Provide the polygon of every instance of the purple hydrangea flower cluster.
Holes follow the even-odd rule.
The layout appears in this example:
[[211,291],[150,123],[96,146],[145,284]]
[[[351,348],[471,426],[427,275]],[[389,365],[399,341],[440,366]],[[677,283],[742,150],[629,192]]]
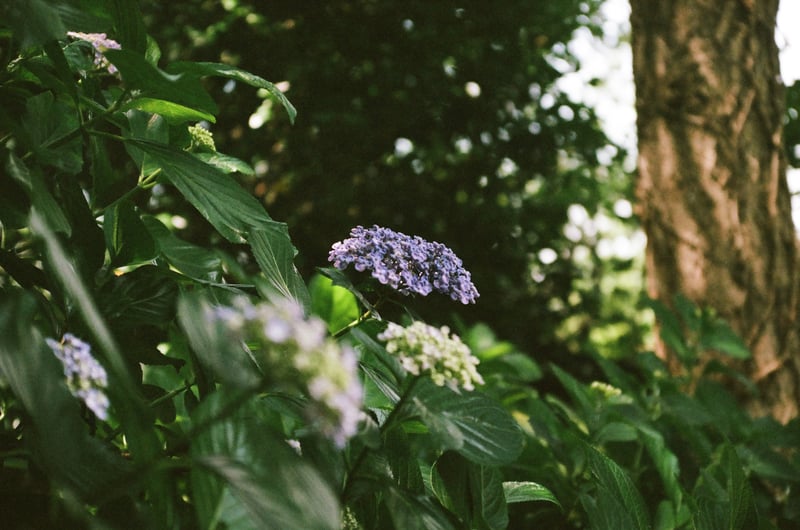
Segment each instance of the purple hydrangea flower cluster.
[[108,384],[106,371],[92,355],[90,345],[70,333],[66,333],[60,342],[50,338],[46,338],[46,342],[57,358],[61,361],[68,386],[72,394],[82,400],[85,404],[99,419],[104,420],[108,418],[109,400],[104,391]]
[[375,225],[370,228],[358,226],[351,230],[350,237],[333,245],[328,258],[340,271],[351,265],[359,272],[367,271],[382,284],[387,285],[404,295],[415,293],[425,296],[435,290],[465,304],[474,303],[479,295],[478,291],[472,282],[470,273],[463,268],[462,262],[449,247],[437,242],[430,242],[418,236],[410,236]]
[[104,54],[105,50],[110,49],[121,50],[121,45],[117,42],[108,38],[105,33],[93,33],[73,32],[71,31],[66,34],[71,37],[91,43],[95,51],[94,60],[95,66],[100,69],[106,69],[112,75],[118,72],[116,67],[108,61]]

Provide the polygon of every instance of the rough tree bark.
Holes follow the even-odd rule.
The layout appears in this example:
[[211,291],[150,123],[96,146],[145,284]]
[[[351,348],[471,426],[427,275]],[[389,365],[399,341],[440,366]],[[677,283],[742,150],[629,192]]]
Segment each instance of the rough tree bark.
[[638,211],[648,238],[647,259],[649,295],[668,304],[680,292],[702,307],[713,307],[742,337],[755,355],[745,368],[762,393],[756,398],[746,398],[748,408],[756,414],[770,413],[783,422],[797,415],[800,398],[800,340],[797,318],[800,284],[798,244],[792,221],[782,138],[785,104],[774,34],[779,0],[631,0],[634,78],[636,85],[639,152],[637,191]]

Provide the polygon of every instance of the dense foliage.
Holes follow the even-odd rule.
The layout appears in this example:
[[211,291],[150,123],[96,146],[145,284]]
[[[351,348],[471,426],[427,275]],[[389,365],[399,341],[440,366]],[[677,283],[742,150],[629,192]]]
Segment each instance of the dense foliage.
[[[513,260],[487,264],[478,228],[458,245],[429,231],[417,238],[375,228],[383,239],[364,245],[342,243],[351,227],[306,233],[302,239],[327,250],[305,256],[314,263],[302,275],[294,266],[296,250],[286,225],[269,216],[262,203],[236,181],[257,173],[248,161],[216,151],[223,144],[197,123],[214,123],[227,100],[209,96],[206,78],[234,81],[263,97],[291,123],[297,110],[271,82],[228,63],[165,60],[133,2],[96,0],[53,3],[21,0],[0,5],[4,67],[0,77],[0,223],[0,523],[1,527],[150,528],[737,528],[789,528],[800,524],[798,425],[747,417],[710,370],[698,374],[693,362],[703,349],[743,358],[748,351],[714,315],[679,299],[675,315],[655,304],[666,342],[681,355],[686,375],[674,378],[654,355],[645,352],[617,362],[589,352],[583,357],[597,380],[572,376],[570,363],[540,363],[473,318],[509,310],[507,322],[530,328],[529,314],[512,311],[480,283],[514,270]],[[468,320],[449,319],[450,309],[442,309],[425,325],[415,309],[431,299],[430,309],[489,306]],[[512,174],[489,185],[485,197],[514,196],[502,186],[524,188],[525,178]],[[206,225],[195,233],[176,230],[176,213],[189,217],[190,207]],[[397,197],[413,195],[400,171],[386,171]],[[459,128],[411,123],[407,138]],[[341,190],[330,189],[339,209],[367,207],[356,195],[343,204]],[[287,174],[316,158],[312,149],[304,160],[279,158]],[[422,210],[437,226],[458,213]],[[386,213],[375,220],[417,234]],[[532,215],[525,202],[505,212],[512,217]],[[278,195],[269,209],[296,215]],[[556,173],[554,154],[540,171]],[[428,285],[407,271],[430,274]],[[386,159],[380,171],[405,164]],[[313,196],[324,203],[328,191],[320,188]],[[493,84],[490,76],[479,81],[484,91]]]
[[[564,232],[570,210],[597,220],[596,226],[626,222],[613,213],[612,204],[627,197],[629,181],[620,167],[626,153],[606,139],[590,106],[572,100],[560,90],[556,81],[578,64],[567,45],[575,31],[599,32],[598,1],[564,0],[533,6],[523,0],[507,1],[500,10],[485,2],[384,2],[340,0],[320,4],[312,2],[241,0],[200,4],[164,3],[146,12],[154,35],[164,36],[164,55],[176,60],[226,61],[280,83],[300,112],[293,126],[266,95],[223,80],[206,85],[221,107],[213,129],[218,149],[252,163],[256,175],[240,179],[277,218],[287,222],[300,253],[296,265],[306,277],[326,258],[330,242],[342,239],[353,226],[376,224],[447,244],[469,265],[482,294],[481,304],[456,309],[445,299],[421,300],[416,309],[431,320],[457,314],[468,322],[488,321],[494,330],[539,356],[554,359],[573,349],[558,331],[567,316],[572,316],[571,343],[591,343],[590,330],[607,324],[611,336],[639,341],[630,315],[636,302],[623,291],[613,299],[604,295],[614,287],[597,287],[604,273],[632,270],[630,255],[602,261],[593,250],[604,234],[602,229]],[[207,241],[199,224],[185,236],[196,242]]]

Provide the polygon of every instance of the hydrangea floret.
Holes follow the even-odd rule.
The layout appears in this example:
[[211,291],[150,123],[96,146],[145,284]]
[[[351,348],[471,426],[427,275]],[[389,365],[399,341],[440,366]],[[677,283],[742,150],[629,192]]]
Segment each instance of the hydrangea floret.
[[460,387],[470,391],[474,389],[476,384],[484,385],[484,380],[477,370],[479,360],[471,354],[469,347],[456,335],[451,333],[447,325],[437,328],[418,321],[406,327],[390,322],[385,330],[377,336],[386,343],[386,350],[397,357],[405,370],[414,375],[428,374],[436,385],[443,386]]
[[222,322],[236,340],[254,344],[254,358],[273,382],[302,389],[311,402],[306,409],[307,420],[320,432],[341,448],[357,432],[362,416],[363,390],[358,375],[358,359],[354,350],[347,345],[340,344],[328,337],[325,323],[319,318],[305,316],[303,310],[295,301],[282,298],[254,305],[247,297],[236,297],[230,306],[217,306],[211,309],[210,319]]
[[106,420],[108,416],[109,400],[104,391],[108,384],[106,371],[98,361],[92,356],[90,345],[70,333],[65,333],[61,341],[50,338],[45,339],[47,344],[62,364],[68,387],[73,395],[83,401],[88,408],[101,420]]
[[105,33],[88,33],[68,31],[67,35],[76,39],[82,40],[90,43],[95,50],[94,59],[94,65],[100,69],[105,69],[112,75],[118,72],[117,68],[112,64],[108,60],[103,53],[109,49],[121,50],[121,45],[113,39],[109,39]]
[[471,279],[470,273],[464,269],[462,262],[450,248],[438,242],[430,242],[418,236],[410,236],[375,225],[370,228],[358,226],[351,230],[350,237],[333,245],[329,253],[329,260],[337,269],[344,270],[351,264],[359,272],[367,271],[382,284],[387,285],[405,296],[414,293],[425,296],[434,291],[444,294],[464,304],[475,303],[479,294]]

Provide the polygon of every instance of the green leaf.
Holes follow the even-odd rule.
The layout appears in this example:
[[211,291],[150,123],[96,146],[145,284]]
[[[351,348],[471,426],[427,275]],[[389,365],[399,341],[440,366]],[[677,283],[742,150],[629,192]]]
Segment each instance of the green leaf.
[[359,318],[359,310],[357,302],[353,294],[343,287],[337,286],[327,277],[317,274],[312,279],[310,283],[311,311],[326,321],[329,332],[334,333]]
[[282,296],[293,299],[308,311],[311,304],[310,295],[302,278],[294,265],[293,260],[297,252],[296,248],[292,245],[286,224],[270,220],[264,220],[258,227],[254,227],[250,232],[248,238],[256,261],[273,289]]
[[166,178],[176,186],[186,198],[224,237],[233,242],[244,242],[249,239],[257,262],[272,288],[282,295],[293,298],[306,308],[310,305],[310,297],[303,281],[292,262],[297,251],[291,243],[286,225],[272,220],[258,201],[228,176],[186,152],[166,145],[141,139],[129,139],[125,141],[139,148],[150,156],[161,168]]
[[187,200],[228,240],[235,243],[243,243],[247,241],[246,237],[252,228],[264,227],[273,224],[272,220],[256,198],[248,193],[232,178],[188,153],[167,145],[138,138],[132,138],[125,141],[147,153],[162,170],[167,179],[178,188]]
[[455,528],[441,507],[433,503],[426,497],[413,495],[390,484],[381,490],[395,529],[400,529],[450,530]]
[[256,386],[260,380],[261,376],[254,362],[243,349],[243,345],[231,339],[223,323],[210,318],[212,304],[200,293],[187,293],[178,300],[178,319],[193,350],[202,364],[214,373],[217,379],[239,388],[251,388]]
[[255,174],[255,170],[247,163],[237,158],[217,152],[208,153],[204,152],[200,153],[195,153],[195,156],[204,162],[216,168],[225,173],[232,173],[237,172],[242,174],[251,176]]
[[129,328],[144,324],[158,327],[167,326],[173,319],[175,315],[177,298],[179,290],[173,274],[163,269],[153,266],[142,266],[132,271],[112,279],[101,290],[100,307],[107,320],[115,322],[117,328]]
[[192,244],[182,240],[174,235],[167,227],[154,217],[150,216],[143,216],[141,220],[150,234],[156,241],[161,254],[169,263],[172,267],[190,278],[206,282],[216,283],[220,281],[222,272],[222,261],[215,252]]
[[431,483],[434,493],[443,505],[462,519],[466,528],[505,529],[508,525],[508,513],[504,490],[499,471],[495,468],[478,465],[467,461],[455,452],[446,452],[438,458],[431,471]]
[[[219,525],[240,527],[339,529],[340,525],[340,511],[337,498],[322,476],[294,453],[281,437],[274,435],[265,425],[264,416],[268,411],[260,401],[251,398],[239,407],[230,409],[236,398],[217,391],[202,402],[192,416],[192,426],[207,426],[192,438],[191,456],[198,465],[192,467],[191,480],[194,502],[201,528],[215,528]],[[242,525],[242,509],[246,512],[249,523]]]
[[257,88],[262,88],[267,90],[286,110],[291,123],[294,123],[297,114],[296,110],[283,93],[272,83],[258,76],[233,66],[224,64],[207,62],[174,62],[166,69],[170,72],[177,73],[186,73],[197,77],[216,76],[236,80]]
[[545,501],[553,503],[561,507],[561,505],[553,493],[545,487],[535,482],[503,482],[503,487],[507,504],[535,501]]
[[215,115],[218,109],[214,101],[195,78],[190,76],[168,74],[147,61],[142,53],[122,48],[121,50],[109,49],[104,52],[104,56],[118,69],[127,88],[141,91],[142,96],[173,102],[195,110]]
[[15,35],[21,42],[23,48],[43,44],[49,41],[65,38],[66,30],[58,14],[49,3],[42,0],[6,0],[9,2],[0,8],[0,12],[8,25],[10,25]]
[[131,109],[135,109],[163,116],[170,124],[180,124],[189,121],[200,121],[205,120],[215,124],[216,119],[213,114],[161,99],[146,97],[137,97],[125,103],[121,108],[123,111]]
[[[155,115],[137,110],[132,109],[124,113],[128,120],[129,131],[126,131],[127,135],[134,138],[147,140],[166,145],[169,141],[169,126],[165,118],[159,115]],[[140,168],[140,173],[145,176],[150,175],[160,170],[160,164],[130,142],[125,142],[125,147],[131,157]]]
[[132,202],[128,201],[117,202],[113,207],[105,209],[103,226],[106,244],[110,254],[112,266],[119,266],[151,260],[157,253],[156,243],[145,227]]
[[9,151],[6,166],[8,173],[27,193],[30,198],[33,208],[43,216],[47,223],[53,231],[71,235],[72,229],[62,209],[50,192],[38,172],[31,172],[21,159]]
[[26,112],[23,126],[30,142],[30,147],[37,159],[43,163],[57,168],[69,174],[75,174],[82,170],[83,163],[82,146],[80,136],[75,134],[79,124],[75,109],[71,107],[62,101],[55,99],[51,92],[43,92],[26,99]]
[[553,372],[561,383],[574,402],[579,406],[586,417],[590,417],[595,407],[592,396],[588,392],[587,387],[583,385],[572,376],[557,366],[552,363],[550,366]]
[[371,316],[378,320],[382,319],[375,308],[360,291],[353,284],[343,271],[333,267],[321,267],[316,269],[322,274],[332,280],[334,285],[340,286],[351,292],[366,309],[370,312]]
[[674,505],[679,510],[683,503],[683,491],[678,480],[680,474],[678,458],[666,445],[663,437],[660,432],[650,429],[640,425],[639,427],[643,444],[647,450],[661,478],[665,491]]
[[691,360],[696,356],[687,345],[684,336],[683,330],[679,318],[663,303],[656,300],[648,300],[647,305],[653,310],[660,329],[660,336],[669,347],[678,354],[679,358],[685,361]]
[[453,451],[445,451],[436,461],[431,470],[431,488],[435,496],[443,506],[461,518],[465,527],[472,528],[473,509],[471,502],[469,475],[469,469],[470,463]]
[[737,359],[748,359],[752,356],[749,349],[739,336],[733,331],[727,323],[722,320],[717,320],[704,328],[699,340],[699,348],[707,350],[713,350]]
[[505,465],[515,460],[523,450],[524,436],[517,423],[503,407],[480,393],[457,393],[446,387],[439,387],[423,378],[418,384],[412,400],[415,410],[440,444],[442,449],[453,449],[474,463],[490,466]]
[[631,479],[623,469],[612,460],[592,447],[587,446],[589,465],[592,474],[597,480],[597,499],[602,512],[614,511],[616,515],[621,516],[630,522],[630,526],[619,526],[616,528],[627,528],[643,530],[647,530],[651,527],[643,498]]
[[146,31],[138,1],[124,0],[111,0],[110,10],[114,20],[114,24],[118,41],[122,47],[139,53],[144,54],[147,46],[146,37]]
[[714,462],[701,471],[701,476],[693,493],[698,501],[698,508],[693,518],[693,523],[698,530],[713,529],[742,530],[759,528],[759,519],[752,489],[748,479],[744,472],[744,467],[733,446],[725,443]]

